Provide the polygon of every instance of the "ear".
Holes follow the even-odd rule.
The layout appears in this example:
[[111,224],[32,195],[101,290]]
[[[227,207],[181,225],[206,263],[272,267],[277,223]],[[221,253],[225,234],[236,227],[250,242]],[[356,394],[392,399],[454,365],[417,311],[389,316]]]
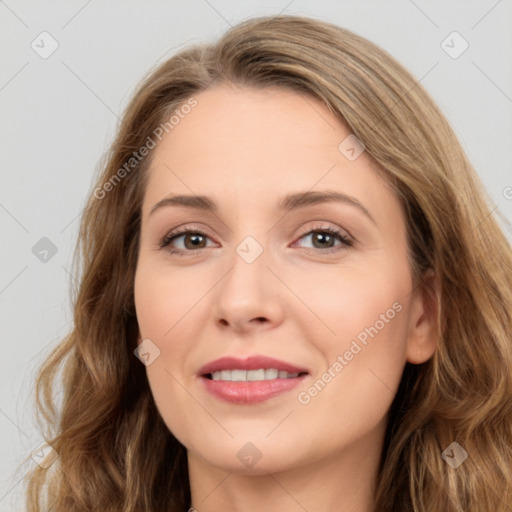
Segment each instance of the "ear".
[[434,353],[438,345],[439,339],[439,331],[438,316],[440,304],[440,290],[439,281],[433,270],[428,270],[424,276],[422,286],[417,287],[411,305],[411,312],[406,354],[407,361],[413,364],[420,364],[426,362]]

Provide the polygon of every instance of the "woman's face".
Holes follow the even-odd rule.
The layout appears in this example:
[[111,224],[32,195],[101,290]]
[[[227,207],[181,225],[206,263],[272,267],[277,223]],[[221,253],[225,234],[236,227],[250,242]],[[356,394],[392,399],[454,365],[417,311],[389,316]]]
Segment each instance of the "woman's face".
[[195,95],[198,104],[179,120],[155,148],[143,203],[140,247],[135,282],[135,302],[140,334],[150,387],[162,417],[171,432],[188,450],[190,462],[241,472],[275,471],[353,454],[353,460],[380,450],[388,413],[407,360],[418,364],[430,358],[435,346],[429,341],[422,297],[413,287],[407,254],[405,222],[396,196],[374,169],[365,152],[349,132],[318,100],[287,90],[235,88],[225,85]]

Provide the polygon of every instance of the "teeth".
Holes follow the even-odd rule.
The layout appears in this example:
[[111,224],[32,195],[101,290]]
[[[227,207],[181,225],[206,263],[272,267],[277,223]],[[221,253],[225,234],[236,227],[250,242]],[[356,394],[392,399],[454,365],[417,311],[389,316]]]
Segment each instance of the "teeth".
[[247,381],[259,381],[264,380],[266,379],[265,375],[265,370],[263,369],[260,369],[256,370],[251,370],[247,371]]
[[265,372],[265,378],[266,380],[277,379],[279,373],[277,369],[266,369]]
[[240,381],[258,381],[290,378],[294,378],[298,377],[299,373],[288,373],[288,372],[271,368],[272,369],[242,370],[237,369],[233,370],[227,370],[217,371],[212,373],[212,379],[216,381],[220,380],[237,382]]
[[236,381],[246,381],[247,379],[247,371],[243,370],[232,370],[231,373],[231,379],[229,380]]

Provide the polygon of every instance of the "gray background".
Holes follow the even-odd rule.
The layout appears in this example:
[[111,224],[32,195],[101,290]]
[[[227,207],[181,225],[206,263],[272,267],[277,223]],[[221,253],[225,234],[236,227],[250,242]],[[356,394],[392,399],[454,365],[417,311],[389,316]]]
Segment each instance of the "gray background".
[[[33,462],[17,467],[43,440],[34,423],[32,386],[35,370],[49,352],[72,327],[69,287],[73,279],[71,263],[81,210],[92,187],[92,178],[115,132],[119,116],[139,80],[152,67],[189,43],[215,39],[231,25],[251,16],[283,13],[307,15],[339,24],[362,35],[383,47],[407,67],[422,83],[444,111],[493,200],[493,208],[512,220],[512,2],[507,0],[439,1],[416,0],[378,1],[251,1],[195,0],[186,2],[77,0],[62,2],[0,0],[1,31],[0,88],[1,123],[0,127],[1,161],[0,217],[2,240],[0,267],[1,336],[0,381],[0,511],[24,510],[22,477]],[[440,44],[455,30],[469,43],[469,48],[456,59],[448,55]],[[39,35],[46,30],[58,44],[56,52],[44,59],[31,46],[33,40],[40,53],[50,49],[51,40]],[[460,42],[448,38],[453,53],[461,49]],[[48,238],[58,252],[41,253],[48,245]],[[502,224],[510,240],[511,229]]]

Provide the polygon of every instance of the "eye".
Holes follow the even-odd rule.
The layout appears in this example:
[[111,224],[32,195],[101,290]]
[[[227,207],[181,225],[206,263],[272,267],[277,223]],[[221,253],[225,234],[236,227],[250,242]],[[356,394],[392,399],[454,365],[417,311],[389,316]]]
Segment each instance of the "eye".
[[[179,230],[172,232],[167,235],[160,241],[159,246],[162,249],[169,247],[169,252],[180,256],[194,254],[198,251],[207,247],[207,241],[211,240],[209,236],[200,230],[189,227],[184,227]],[[317,249],[324,253],[330,253],[337,252],[353,245],[353,241],[349,238],[341,231],[330,226],[326,226],[320,225],[308,230],[300,236],[298,240],[306,239],[310,236],[314,247],[308,249]],[[176,245],[181,245],[181,247],[176,247]],[[336,241],[340,242],[336,245]],[[180,243],[177,242],[181,239]]]
[[164,237],[159,244],[161,249],[165,248],[174,244],[180,239],[182,239],[182,247],[177,248],[173,245],[169,252],[173,254],[183,255],[193,253],[197,250],[206,247],[206,242],[209,237],[202,231],[185,227],[180,230],[169,234]]
[[[314,228],[310,229],[305,233],[300,236],[299,240],[310,238],[313,245],[312,249],[317,249],[328,253],[337,252],[353,245],[352,240],[345,235],[342,231],[328,226],[315,226]],[[338,239],[339,245],[334,245]]]

